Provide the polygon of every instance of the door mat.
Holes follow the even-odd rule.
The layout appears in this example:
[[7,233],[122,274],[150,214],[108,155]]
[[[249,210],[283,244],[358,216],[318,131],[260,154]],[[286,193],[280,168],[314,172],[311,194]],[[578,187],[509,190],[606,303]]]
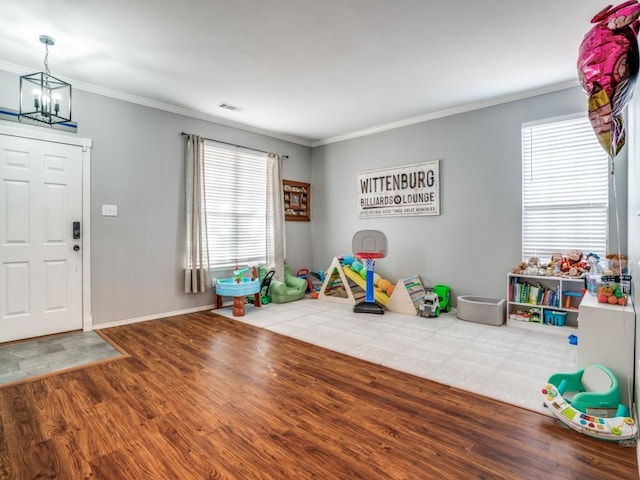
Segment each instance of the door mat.
[[128,356],[106,340],[102,335],[95,331],[75,332],[50,336],[24,341],[13,342],[0,345],[0,388],[10,385],[40,378],[49,375],[87,367],[96,364],[127,357]]

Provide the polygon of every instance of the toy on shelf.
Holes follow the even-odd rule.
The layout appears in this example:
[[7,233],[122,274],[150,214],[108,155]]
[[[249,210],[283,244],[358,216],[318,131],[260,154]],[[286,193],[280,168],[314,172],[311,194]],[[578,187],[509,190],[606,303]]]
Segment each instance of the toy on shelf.
[[606,255],[607,263],[607,267],[604,273],[607,275],[619,275],[627,273],[627,256],[615,253],[611,253]]
[[596,294],[598,303],[601,303],[613,305],[626,306],[628,302],[628,294],[623,286],[620,282],[620,277],[614,276],[605,276],[601,277],[602,281],[597,284]]
[[600,263],[600,256],[592,252],[587,254],[586,259],[587,264],[589,273],[594,274],[602,274],[603,269]]
[[599,364],[593,364],[573,373],[558,373],[551,376],[542,391],[544,403],[555,417],[578,432],[596,438],[611,441],[622,441],[636,438],[638,432],[636,422],[630,415],[629,409],[621,401],[618,380],[611,370]]
[[583,276],[589,270],[588,259],[585,259],[582,251],[578,250],[572,250],[566,255],[559,253],[553,253],[548,263],[542,263],[538,257],[531,257],[526,261],[522,261],[517,265],[512,267],[512,274],[535,276],[557,276],[578,278]]

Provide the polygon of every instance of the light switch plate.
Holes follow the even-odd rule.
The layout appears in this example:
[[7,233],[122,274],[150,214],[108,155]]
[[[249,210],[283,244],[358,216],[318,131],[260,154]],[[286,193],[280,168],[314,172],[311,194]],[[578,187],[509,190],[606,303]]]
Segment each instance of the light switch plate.
[[102,208],[102,216],[116,216],[118,215],[117,210],[117,205],[104,205],[103,203]]

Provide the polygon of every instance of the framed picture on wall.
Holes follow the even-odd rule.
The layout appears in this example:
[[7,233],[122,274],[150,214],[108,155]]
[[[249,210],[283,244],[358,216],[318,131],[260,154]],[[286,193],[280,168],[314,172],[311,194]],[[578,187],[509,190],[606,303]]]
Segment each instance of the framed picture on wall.
[[300,209],[301,205],[301,197],[300,193],[296,193],[292,192],[290,195],[290,208],[296,209]]
[[310,183],[287,180],[283,180],[283,196],[286,221],[310,221]]

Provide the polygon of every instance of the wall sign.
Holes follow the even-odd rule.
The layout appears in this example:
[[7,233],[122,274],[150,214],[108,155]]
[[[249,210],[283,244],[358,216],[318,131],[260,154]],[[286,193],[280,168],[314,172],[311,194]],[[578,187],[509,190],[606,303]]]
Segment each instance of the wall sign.
[[439,180],[439,160],[433,161],[384,169],[371,170],[358,173],[358,203],[359,219],[395,216],[413,216],[440,215]]

